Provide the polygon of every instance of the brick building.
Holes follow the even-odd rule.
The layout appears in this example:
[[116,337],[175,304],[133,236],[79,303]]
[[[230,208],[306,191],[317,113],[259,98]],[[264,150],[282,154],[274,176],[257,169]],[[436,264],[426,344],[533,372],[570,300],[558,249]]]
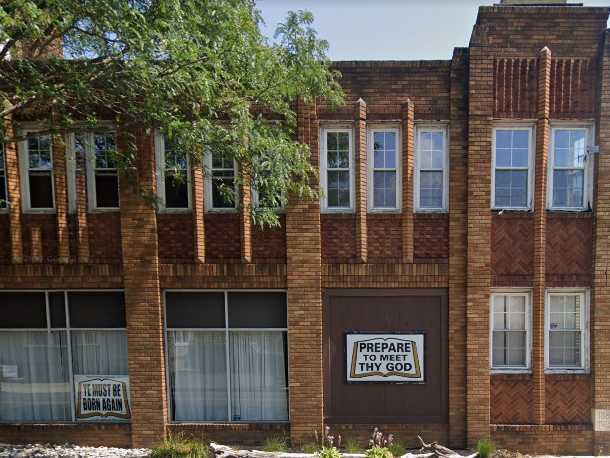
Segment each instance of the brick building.
[[[468,48],[456,48],[448,61],[336,62],[346,94],[346,106],[333,111],[322,103],[298,106],[298,140],[311,146],[312,160],[320,169],[321,201],[293,201],[281,213],[281,228],[262,230],[252,224],[243,206],[257,195],[241,188],[237,209],[219,201],[211,175],[226,181],[236,174],[236,165],[210,158],[205,168],[177,161],[158,133],[139,133],[139,183],[158,194],[163,204],[157,211],[121,182],[117,170],[104,153],[116,142],[112,129],[61,139],[36,134],[36,124],[15,119],[4,128],[27,132],[28,141],[5,145],[0,163],[0,190],[10,203],[0,215],[0,441],[72,441],[87,444],[147,446],[168,433],[183,432],[222,441],[256,443],[269,436],[290,435],[295,442],[311,440],[312,432],[327,423],[344,437],[365,438],[375,424],[412,446],[416,434],[460,448],[489,436],[501,446],[526,452],[610,453],[610,139],[610,35],[606,30],[609,9],[545,1],[524,5],[508,0],[499,5],[480,7]],[[424,336],[418,383],[348,383],[347,341],[358,333]],[[86,400],[84,384],[96,379],[128,389],[127,415],[99,416],[100,407]],[[184,173],[188,180],[173,182],[171,173]]]

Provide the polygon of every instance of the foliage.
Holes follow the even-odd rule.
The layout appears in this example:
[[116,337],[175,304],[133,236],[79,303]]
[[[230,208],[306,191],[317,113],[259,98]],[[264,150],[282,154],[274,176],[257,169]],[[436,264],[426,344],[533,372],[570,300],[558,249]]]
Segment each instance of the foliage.
[[207,444],[193,439],[187,438],[181,434],[177,435],[170,435],[152,449],[150,456],[152,458],[208,458],[209,454],[209,450]]
[[[259,191],[262,201],[258,208],[249,208],[256,223],[275,225],[279,220],[272,208],[285,204],[289,195],[312,197],[316,195],[309,183],[315,177],[307,146],[295,143],[297,98],[307,104],[321,97],[334,106],[343,102],[343,95],[327,56],[328,44],[319,38],[312,26],[313,18],[309,11],[290,12],[270,41],[261,34],[261,16],[253,0],[4,0],[0,5],[0,117],[28,115],[45,121],[44,128],[50,132],[69,132],[100,127],[104,121],[120,126],[126,138],[116,153],[120,166],[128,169],[135,164],[135,129],[160,129],[170,140],[175,151],[190,157],[192,163],[200,162],[205,150],[230,160],[236,160],[241,169],[249,172],[253,187]],[[63,40],[64,59],[53,56],[53,52]],[[221,187],[227,201],[235,198],[231,188]],[[237,185],[250,183],[238,173]]]
[[366,458],[393,458],[392,454],[388,448],[375,445],[375,446],[372,447],[366,450],[365,454]]
[[316,453],[316,457],[319,458],[341,458],[341,454],[337,448],[336,447],[328,446],[324,446]]
[[344,449],[346,453],[360,453],[362,452],[362,448],[360,444],[356,439],[352,438],[349,438],[344,441]]
[[285,437],[278,436],[274,436],[266,439],[263,446],[263,449],[268,452],[286,452],[289,450],[288,439]]
[[477,451],[480,458],[489,458],[495,453],[496,449],[495,443],[489,439],[480,439],[477,444]]
[[314,454],[318,452],[319,448],[318,444],[311,442],[309,442],[302,445],[302,451],[305,453],[310,454]]
[[387,445],[388,450],[390,451],[395,458],[399,457],[405,454],[406,450],[404,446],[399,442],[395,441],[393,441],[393,442]]
[[335,436],[331,431],[330,426],[325,426],[322,434],[318,434],[318,430],[314,430],[314,439],[319,448],[328,447],[341,447],[341,443],[342,439],[340,434]]
[[390,434],[386,437],[382,431],[378,427],[374,427],[369,442],[369,447],[387,447],[393,445],[394,438],[393,434]]

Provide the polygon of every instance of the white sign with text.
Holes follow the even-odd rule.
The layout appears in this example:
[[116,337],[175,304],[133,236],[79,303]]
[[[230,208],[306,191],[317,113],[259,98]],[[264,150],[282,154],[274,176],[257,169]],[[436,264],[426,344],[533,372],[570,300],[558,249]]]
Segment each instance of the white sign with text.
[[131,413],[129,401],[129,380],[128,376],[108,376],[86,375],[75,375],[74,378],[76,401],[76,419],[80,421],[93,421],[117,419],[127,420],[131,417]]

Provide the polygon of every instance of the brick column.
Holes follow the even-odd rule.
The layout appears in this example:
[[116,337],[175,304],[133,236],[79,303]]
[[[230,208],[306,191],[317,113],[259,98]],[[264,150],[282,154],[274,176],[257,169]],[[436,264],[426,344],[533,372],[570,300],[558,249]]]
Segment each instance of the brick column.
[[203,263],[205,260],[205,227],[204,220],[205,216],[204,193],[204,173],[200,162],[191,166],[192,196],[192,208],[194,240],[194,253],[195,261]]
[[403,133],[402,137],[403,147],[403,152],[402,156],[403,160],[402,199],[402,255],[404,263],[413,263],[413,168],[414,154],[414,105],[409,99],[402,107],[402,111]]
[[21,216],[21,191],[19,175],[19,167],[17,143],[15,140],[15,132],[12,118],[4,120],[4,136],[8,141],[5,142],[5,169],[7,184],[9,217],[11,248],[11,263],[23,263],[23,246]]
[[[128,361],[132,410],[131,426],[133,447],[148,447],[164,438],[167,410],[162,303],[160,293],[156,214],[154,207],[145,199],[143,193],[154,193],[154,183],[155,169],[152,137],[139,130],[136,134],[137,156],[137,171],[132,169],[125,171],[133,176],[121,175],[120,206],[124,284],[128,333]],[[125,147],[124,136],[119,136],[119,148]],[[129,183],[129,178],[137,180],[139,189]]]
[[449,388],[449,445],[454,448],[464,448],[466,441],[466,311],[467,231],[466,227],[467,221],[467,120],[467,56],[465,51],[455,49],[452,61],[450,77],[449,175],[449,321]]
[[[310,199],[298,200],[292,197],[287,209],[286,218],[287,266],[288,325],[289,404],[290,408],[291,436],[294,443],[311,442],[314,429],[320,432],[323,425],[322,315],[321,274],[320,204],[318,199]],[[311,152],[311,162],[314,167],[319,166],[318,129],[315,107],[299,103],[297,109],[298,130],[297,135],[298,141],[309,145]],[[312,186],[317,187],[317,184],[312,182]]]
[[66,146],[64,140],[61,135],[52,135],[53,163],[54,187],[57,230],[58,252],[58,259],[60,263],[68,263],[70,258],[69,245],[68,208],[67,187],[67,175]]
[[76,211],[78,263],[88,263],[90,258],[90,252],[88,226],[88,202],[86,180],[86,159],[84,154],[77,154],[74,158],[76,166],[75,172]]
[[240,172],[242,180],[242,184],[240,187],[240,203],[239,207],[240,217],[240,236],[241,256],[242,262],[250,263],[252,260],[252,219],[251,215],[252,195],[250,175],[249,170],[241,166]]
[[368,255],[367,218],[367,153],[366,120],[367,113],[365,100],[360,99],[356,102],[355,109],[355,165],[356,167],[355,186],[356,237],[356,251],[357,257],[360,262],[367,262]]
[[533,403],[533,419],[536,424],[545,424],[545,418],[544,329],[545,289],[546,212],[546,193],[547,169],[550,128],[549,122],[550,108],[551,51],[545,46],[539,53],[538,77],[537,86],[537,112],[535,154],[535,183],[533,191],[534,219],[534,261],[532,317],[532,342],[533,346],[532,359]]
[[480,32],[475,25],[470,51],[469,76],[468,173],[467,285],[467,445],[474,446],[479,439],[489,436],[490,410],[489,333],[489,303],[491,279],[490,268],[491,218],[490,201],[491,146],[493,106],[493,57],[481,37],[476,36]]
[[596,130],[597,142],[600,147],[600,153],[596,156],[597,166],[597,178],[595,182],[595,242],[592,301],[591,306],[591,343],[593,391],[592,395],[593,407],[592,417],[594,433],[594,454],[610,455],[610,285],[609,275],[610,267],[610,105],[610,34],[606,32],[600,64],[599,118]]
[[30,259],[32,263],[42,263],[43,259],[42,239],[41,228],[38,226],[31,226],[30,229]]

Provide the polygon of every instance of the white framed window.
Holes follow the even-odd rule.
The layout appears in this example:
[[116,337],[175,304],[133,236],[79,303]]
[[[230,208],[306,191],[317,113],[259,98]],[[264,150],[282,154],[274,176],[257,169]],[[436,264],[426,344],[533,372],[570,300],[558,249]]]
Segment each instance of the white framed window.
[[414,189],[414,207],[416,211],[431,212],[446,211],[448,207],[448,153],[446,128],[435,126],[416,126]]
[[34,132],[27,135],[27,139],[21,142],[20,161],[20,170],[25,171],[20,176],[22,192],[22,205],[25,212],[50,212],[54,211],[54,188],[53,169],[52,146],[51,136],[47,134],[38,134]]
[[590,173],[588,150],[590,143],[591,130],[587,127],[551,127],[551,146],[549,155],[547,204],[550,209],[569,210],[586,210],[590,205],[589,179]]
[[[237,163],[232,159],[223,157],[212,152],[210,152],[205,155],[206,172],[205,177],[206,188],[205,197],[205,206],[207,211],[233,211],[237,208],[238,198],[238,190],[236,181]],[[226,193],[233,193],[232,199],[228,201]]]
[[527,291],[498,291],[491,294],[490,326],[490,363],[492,371],[500,372],[528,371],[531,366],[531,293]]
[[189,158],[174,149],[164,134],[157,132],[155,136],[155,145],[157,176],[157,193],[161,209],[169,211],[188,211],[191,207],[191,183],[189,162]]
[[523,127],[508,126],[493,128],[492,151],[493,151],[492,172],[492,209],[499,209],[530,210],[532,206],[533,168],[533,127]]
[[395,211],[400,209],[401,203],[401,176],[400,129],[395,127],[378,128],[368,129],[368,181],[369,185],[368,194],[368,208],[372,211]]
[[5,168],[5,144],[2,142],[0,142],[0,212],[5,212],[8,208],[8,199],[7,180]]
[[326,212],[351,212],[354,208],[354,163],[353,130],[349,128],[323,128],[321,138],[321,188],[323,192],[321,198],[322,210]]
[[547,371],[578,371],[582,372],[588,370],[589,366],[589,290],[552,289],[547,291],[545,305],[545,364]]

